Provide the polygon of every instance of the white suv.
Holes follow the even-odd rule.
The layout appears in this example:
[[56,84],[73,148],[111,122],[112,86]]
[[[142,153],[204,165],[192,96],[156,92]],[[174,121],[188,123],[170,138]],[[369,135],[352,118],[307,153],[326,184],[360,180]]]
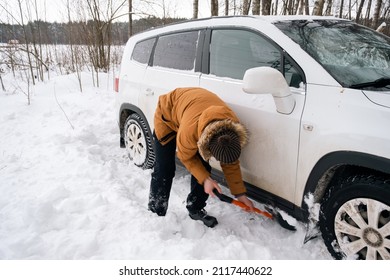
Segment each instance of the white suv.
[[[390,67],[390,38],[350,21],[327,17],[288,16],[284,17],[220,17],[189,21],[158,28],[132,36],[125,47],[120,73],[116,82],[121,146],[126,148],[131,159],[141,168],[151,168],[155,162],[152,142],[153,116],[159,96],[179,87],[203,87],[217,94],[230,105],[250,132],[250,141],[240,158],[243,175],[250,196],[254,199],[282,209],[303,222],[310,220],[312,212],[320,205],[318,225],[327,248],[334,258],[390,259],[390,125]],[[220,175],[219,165],[212,161],[215,174]]]

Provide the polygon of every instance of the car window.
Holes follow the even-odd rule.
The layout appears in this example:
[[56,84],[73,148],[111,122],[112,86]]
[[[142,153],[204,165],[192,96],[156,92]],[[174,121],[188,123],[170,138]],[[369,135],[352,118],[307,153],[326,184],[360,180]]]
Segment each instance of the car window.
[[215,30],[212,32],[210,49],[210,74],[222,77],[228,77],[236,79],[243,79],[246,70],[255,67],[268,66],[279,70],[285,75],[286,79],[290,86],[299,87],[303,79],[296,68],[288,59],[284,58],[283,65],[281,52],[265,38],[251,31],[237,29],[235,30]]
[[286,57],[284,57],[284,75],[287,82],[290,87],[303,88],[304,88],[304,81],[300,71],[299,71],[297,67],[295,67],[293,63]]
[[199,35],[199,31],[190,31],[192,32],[187,32],[162,36],[158,39],[154,54],[153,62],[153,66],[157,66],[182,70],[194,70],[196,53]]
[[149,39],[144,41],[138,42],[135,46],[132,55],[132,59],[138,62],[143,64],[147,64],[149,61],[152,50],[155,40],[155,38],[151,39]]
[[[304,21],[283,21],[275,23],[276,26],[299,45],[304,50],[316,60],[344,87],[352,87],[366,83],[369,90],[389,91],[389,85],[385,83],[382,86],[373,82],[385,78],[390,78],[389,72],[390,64],[390,38],[379,33],[371,29],[358,25],[352,22],[341,20],[314,20]],[[371,82],[373,86],[370,87]]]
[[281,56],[279,51],[271,44],[262,37],[252,32],[243,30],[214,30],[211,37],[210,54],[210,73],[218,76],[238,79],[242,79],[246,70],[250,68],[262,66],[269,66],[280,70],[280,64]]

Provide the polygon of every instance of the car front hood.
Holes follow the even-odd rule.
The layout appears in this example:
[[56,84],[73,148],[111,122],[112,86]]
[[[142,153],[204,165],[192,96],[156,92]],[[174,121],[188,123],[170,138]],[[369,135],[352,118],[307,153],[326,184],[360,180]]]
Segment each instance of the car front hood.
[[372,102],[378,105],[379,105],[390,108],[390,91],[379,91],[381,92],[375,91],[368,91],[364,90],[363,92],[366,97]]

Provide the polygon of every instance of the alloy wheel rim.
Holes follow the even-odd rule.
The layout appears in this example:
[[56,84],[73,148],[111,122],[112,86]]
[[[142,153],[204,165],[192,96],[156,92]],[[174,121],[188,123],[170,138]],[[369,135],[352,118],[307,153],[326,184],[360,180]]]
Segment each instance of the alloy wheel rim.
[[390,260],[390,220],[389,216],[390,210],[389,206],[374,199],[362,198],[356,198],[346,202],[338,209],[335,219],[335,233],[340,250],[345,254],[348,259],[359,257],[360,258],[369,260],[380,259]]
[[125,139],[126,143],[126,148],[129,155],[130,159],[132,159],[136,165],[141,165],[145,160],[147,151],[146,146],[146,140],[140,127],[133,123],[129,125],[127,130]]

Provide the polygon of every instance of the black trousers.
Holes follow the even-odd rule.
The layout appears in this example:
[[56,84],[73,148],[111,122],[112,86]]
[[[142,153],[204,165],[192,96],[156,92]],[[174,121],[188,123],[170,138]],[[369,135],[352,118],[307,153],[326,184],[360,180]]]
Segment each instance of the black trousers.
[[[154,138],[156,159],[154,169],[151,178],[148,209],[160,216],[164,216],[167,212],[170,193],[173,179],[175,175],[176,167],[175,157],[176,153],[176,138],[173,139],[163,147],[156,137],[153,133]],[[194,213],[202,209],[206,206],[206,202],[209,196],[204,190],[203,185],[199,184],[194,176],[191,176],[191,190],[187,198],[187,203],[186,207],[190,213]],[[211,171],[211,167],[208,162],[204,161],[202,157],[198,153],[198,155],[206,169],[210,172]]]

